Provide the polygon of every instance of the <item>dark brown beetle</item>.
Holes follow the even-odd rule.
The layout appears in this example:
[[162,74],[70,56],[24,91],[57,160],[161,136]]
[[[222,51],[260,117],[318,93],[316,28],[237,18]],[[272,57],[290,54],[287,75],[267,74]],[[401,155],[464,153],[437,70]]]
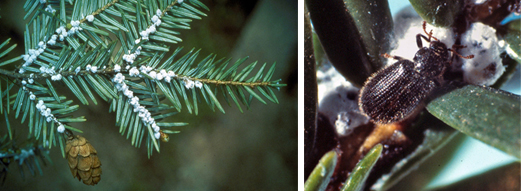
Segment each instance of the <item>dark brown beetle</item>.
[[[373,74],[366,82],[360,93],[359,100],[359,106],[362,112],[368,116],[374,122],[380,124],[387,124],[399,121],[406,118],[422,108],[423,100],[436,88],[443,84],[443,75],[450,65],[450,51],[463,58],[473,58],[473,55],[463,57],[452,50],[447,48],[445,44],[441,42],[436,38],[432,36],[432,29],[428,34],[426,31],[426,23],[427,22],[423,21],[423,31],[429,36],[427,37],[419,33],[416,37],[419,49],[416,53],[412,61],[396,56],[391,56],[383,53],[383,57],[392,58],[399,61]],[[421,37],[430,43],[429,47],[423,47]]]

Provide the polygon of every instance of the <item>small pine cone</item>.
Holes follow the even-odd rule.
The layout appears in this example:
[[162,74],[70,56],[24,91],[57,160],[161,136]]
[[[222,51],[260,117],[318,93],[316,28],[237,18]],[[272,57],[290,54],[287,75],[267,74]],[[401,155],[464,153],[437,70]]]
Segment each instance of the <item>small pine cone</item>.
[[97,152],[89,142],[85,138],[77,135],[67,138],[66,145],[65,152],[66,150],[66,155],[72,175],[79,180],[83,180],[83,183],[87,185],[93,185],[97,184],[100,180],[101,170],[101,164],[97,156]]

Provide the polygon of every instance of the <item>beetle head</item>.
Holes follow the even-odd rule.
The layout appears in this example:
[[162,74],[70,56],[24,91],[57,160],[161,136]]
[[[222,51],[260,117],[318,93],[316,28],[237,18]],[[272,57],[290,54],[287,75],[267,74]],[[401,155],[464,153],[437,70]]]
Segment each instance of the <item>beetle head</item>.
[[431,43],[430,41],[430,46],[429,48],[434,51],[436,55],[442,57],[440,58],[448,59],[449,57],[449,52],[446,45],[442,42],[438,41],[432,41]]

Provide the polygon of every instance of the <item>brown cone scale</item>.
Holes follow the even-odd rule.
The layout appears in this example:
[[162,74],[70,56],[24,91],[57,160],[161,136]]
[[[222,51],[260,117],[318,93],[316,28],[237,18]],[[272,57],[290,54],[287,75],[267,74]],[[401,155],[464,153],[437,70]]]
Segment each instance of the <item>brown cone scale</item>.
[[101,170],[101,164],[97,156],[97,152],[89,142],[85,138],[78,135],[76,135],[68,138],[66,142],[66,149],[65,147],[66,156],[72,175],[79,180],[83,180],[83,183],[87,185],[93,185],[97,184],[100,180]]

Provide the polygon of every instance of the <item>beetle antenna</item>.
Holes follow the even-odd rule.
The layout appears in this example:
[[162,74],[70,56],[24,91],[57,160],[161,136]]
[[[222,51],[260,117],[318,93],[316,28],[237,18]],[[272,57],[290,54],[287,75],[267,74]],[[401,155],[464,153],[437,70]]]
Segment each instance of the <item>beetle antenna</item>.
[[432,38],[437,41],[439,40],[435,37],[433,36],[432,35],[432,30],[433,32],[432,28],[430,32],[427,32],[426,29],[426,21],[423,21],[423,24],[422,24],[424,32],[429,36],[429,43],[431,38]]
[[452,46],[453,49],[458,49],[465,48],[468,46],[464,45],[460,45],[454,44]]
[[380,55],[386,58],[392,58],[398,60],[404,60],[406,59],[398,56],[393,56],[386,53]]
[[455,51],[456,50],[451,49],[447,49],[450,51],[454,54],[461,58],[465,59],[469,59],[474,58],[474,54],[473,56],[472,54],[467,56],[463,56]]

